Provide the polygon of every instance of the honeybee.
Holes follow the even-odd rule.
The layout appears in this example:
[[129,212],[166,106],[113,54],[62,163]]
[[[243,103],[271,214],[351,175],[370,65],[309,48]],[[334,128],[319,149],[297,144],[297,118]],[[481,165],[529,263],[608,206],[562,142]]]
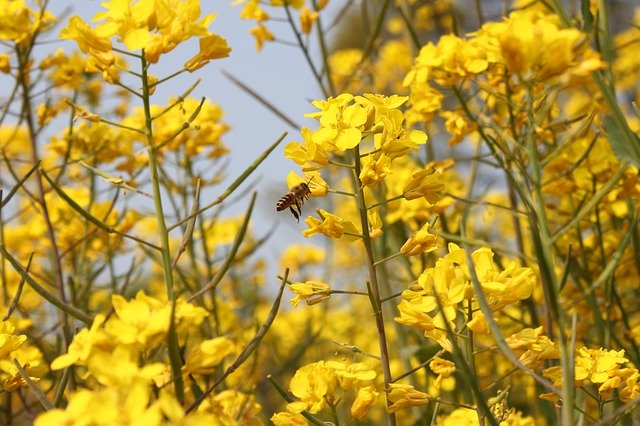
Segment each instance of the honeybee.
[[299,223],[299,219],[301,212],[301,208],[305,201],[311,193],[308,183],[303,182],[291,188],[291,191],[280,198],[276,205],[276,210],[279,211],[289,208],[296,219]]

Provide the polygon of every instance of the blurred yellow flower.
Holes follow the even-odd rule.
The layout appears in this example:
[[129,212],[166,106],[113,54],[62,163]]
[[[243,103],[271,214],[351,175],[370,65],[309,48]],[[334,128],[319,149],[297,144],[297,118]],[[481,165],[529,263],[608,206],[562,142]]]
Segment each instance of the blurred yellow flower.
[[432,361],[429,364],[429,366],[434,373],[438,374],[438,375],[434,383],[435,388],[439,388],[443,378],[447,378],[451,376],[456,371],[456,367],[454,363],[448,360],[443,359],[439,357],[434,357]]
[[308,424],[307,420],[300,414],[296,413],[281,412],[273,414],[270,420],[275,426],[307,426]]
[[289,386],[291,393],[300,400],[289,404],[294,412],[299,412],[306,410],[313,414],[317,413],[327,407],[327,403],[337,400],[334,394],[336,388],[337,382],[335,374],[333,369],[325,365],[323,360],[318,362],[306,365],[298,369],[291,380]]
[[403,188],[403,195],[406,200],[411,200],[423,197],[431,204],[435,204],[444,196],[445,186],[442,181],[440,174],[434,167],[427,165],[426,167],[412,175],[412,180]]
[[235,350],[235,345],[231,340],[225,337],[215,337],[217,338],[203,340],[194,348],[189,351],[185,363],[182,368],[184,372],[189,374],[208,375],[213,374],[214,368],[222,362],[226,356],[232,354]]
[[310,34],[314,22],[318,19],[319,15],[317,11],[310,11],[307,7],[303,7],[300,11],[300,15],[301,29],[302,33],[306,34]]
[[367,386],[359,389],[356,397],[350,409],[351,414],[355,419],[360,420],[364,420],[367,416],[370,410],[376,403],[379,397],[379,393],[374,386]]
[[441,245],[437,236],[429,232],[430,224],[427,222],[417,231],[413,233],[403,245],[400,250],[401,253],[407,256],[414,256],[434,251],[438,249]]
[[426,393],[415,390],[413,386],[395,383],[390,383],[387,397],[391,404],[389,407],[389,412],[394,413],[406,408],[424,405],[429,402],[430,396]]
[[10,322],[6,321],[2,321],[0,324],[0,358],[6,357],[19,348],[27,339],[27,335],[14,335],[15,328]]
[[272,41],[276,39],[271,32],[262,24],[258,24],[257,26],[253,27],[249,30],[250,34],[255,38],[256,43],[255,45],[258,52],[262,50],[263,46],[266,41]]

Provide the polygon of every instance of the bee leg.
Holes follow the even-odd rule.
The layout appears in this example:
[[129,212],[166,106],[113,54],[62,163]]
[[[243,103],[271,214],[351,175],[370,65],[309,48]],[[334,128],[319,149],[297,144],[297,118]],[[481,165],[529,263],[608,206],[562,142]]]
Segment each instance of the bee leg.
[[292,207],[294,206],[289,206],[290,210],[298,222],[299,224],[299,213],[295,211],[296,210]]

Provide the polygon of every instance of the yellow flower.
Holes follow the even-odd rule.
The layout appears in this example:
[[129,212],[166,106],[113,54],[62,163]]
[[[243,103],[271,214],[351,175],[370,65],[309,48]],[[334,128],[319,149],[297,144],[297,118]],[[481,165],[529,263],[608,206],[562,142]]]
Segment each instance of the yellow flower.
[[325,365],[323,360],[318,362],[306,365],[297,370],[290,382],[289,388],[292,394],[300,400],[294,407],[301,406],[313,414],[317,413],[326,407],[328,402],[335,401],[335,396],[334,394],[337,383],[335,374],[333,369]]
[[541,367],[546,360],[553,359],[558,359],[560,356],[560,351],[554,342],[550,340],[547,336],[543,334],[543,327],[541,326],[535,329],[526,328],[512,335],[505,339],[507,344],[518,353],[525,351],[520,356],[520,361],[528,367],[533,369]]
[[435,310],[437,305],[434,299],[432,305],[427,308],[419,308],[407,300],[402,300],[398,306],[400,316],[393,318],[395,322],[415,327],[423,331],[425,336],[434,340],[447,351],[452,351],[452,346],[450,341],[446,336],[445,326],[442,320],[442,316],[438,314],[435,319],[426,313]]
[[532,294],[534,286],[536,282],[536,278],[533,272],[530,268],[521,268],[516,261],[509,262],[504,270],[500,271],[495,264],[493,260],[493,252],[488,248],[481,248],[473,252],[472,257],[476,273],[490,305],[492,312],[501,309],[505,306],[527,298]]
[[378,238],[384,234],[382,229],[383,225],[380,215],[375,209],[371,209],[367,211],[368,222],[370,227],[369,231],[371,240]]
[[314,22],[317,20],[319,15],[317,11],[311,12],[307,7],[303,7],[300,12],[301,29],[302,33],[306,34],[310,33]]
[[322,209],[318,209],[316,210],[322,221],[310,216],[305,221],[310,228],[302,232],[305,237],[309,237],[315,234],[320,233],[332,238],[343,238],[348,241],[355,241],[359,239],[361,235],[358,231],[353,223],[345,220]]
[[362,185],[373,188],[379,184],[391,171],[390,164],[391,166],[391,159],[383,153],[376,156],[369,155],[364,163],[359,177]]
[[292,272],[304,267],[322,263],[325,258],[325,250],[319,247],[312,245],[304,245],[294,244],[287,247],[281,255],[280,264],[282,265],[282,269],[289,268]]
[[[134,299],[127,301],[121,295],[112,295],[112,301],[115,312],[115,316],[109,319],[105,327],[108,332],[121,343],[133,345],[141,349],[150,349],[164,342],[167,335],[171,311],[171,305],[146,295],[140,290]],[[176,304],[175,321],[179,338],[183,338],[195,326],[199,325],[209,314],[205,309],[186,302],[182,299],[177,299]]]
[[315,143],[311,140],[311,131],[306,127],[302,127],[301,132],[303,139],[303,143],[295,142],[291,142],[285,146],[285,157],[294,161],[302,167],[303,172],[309,172],[314,171],[326,166],[328,163],[328,154],[322,146]]
[[[26,381],[21,374],[16,368],[16,372],[11,375],[5,379],[3,386],[5,391],[10,392],[20,388],[21,387],[29,387]],[[28,363],[21,366],[28,375],[29,373],[30,365]],[[37,377],[28,376],[32,382],[37,382],[41,379]]]
[[159,375],[163,372],[166,366],[159,362],[140,365],[139,360],[139,354],[136,348],[131,346],[117,345],[113,351],[96,351],[91,354],[87,361],[87,367],[89,374],[101,384],[105,386],[113,386],[125,388],[138,384],[149,385]]
[[336,376],[337,377],[341,387],[346,390],[354,388],[359,388],[367,385],[376,378],[377,374],[375,370],[368,364],[364,362],[354,363],[350,363],[335,361],[329,361],[325,364],[334,369]]
[[387,398],[392,403],[389,407],[389,412],[394,413],[403,409],[427,404],[429,402],[430,396],[426,393],[415,390],[413,386],[401,384],[393,383],[389,385],[389,388]]
[[10,65],[10,56],[7,54],[2,53],[4,54],[0,54],[0,72],[7,74],[9,73],[11,68]]
[[216,34],[212,34],[199,38],[199,52],[188,61],[187,61],[184,66],[190,73],[200,68],[209,63],[210,60],[228,57],[230,55],[231,49],[227,44],[226,39]]
[[435,204],[441,199],[444,194],[445,186],[442,182],[440,174],[434,167],[427,165],[425,168],[413,174],[412,179],[403,189],[403,197],[407,200],[411,200],[423,197],[431,204]]
[[291,305],[296,308],[299,302],[306,299],[309,306],[322,302],[330,297],[331,287],[327,284],[317,281],[311,281],[311,280],[304,283],[294,283],[289,285],[290,292],[291,291],[298,296],[290,300]]
[[[575,380],[580,381],[587,380],[595,384],[600,384],[599,390],[606,399],[616,386],[617,387],[620,381],[618,376],[621,364],[628,362],[628,359],[624,357],[624,350],[617,351],[613,350],[597,349],[588,349],[583,347],[578,350],[575,360]],[[616,379],[616,385],[612,388],[611,383],[608,383],[610,379]]]
[[438,424],[442,426],[479,426],[480,424],[477,413],[475,410],[464,408],[459,408],[452,411],[448,416],[439,418]]
[[296,413],[280,412],[274,414],[269,420],[276,426],[307,426],[308,424],[307,420],[300,414]]
[[429,232],[430,225],[427,221],[423,227],[411,235],[407,241],[403,245],[400,250],[401,253],[407,256],[413,256],[434,251],[440,247],[439,240],[437,236]]
[[467,324],[469,329],[478,334],[489,334],[490,330],[483,313],[480,311],[473,313],[473,317]]
[[85,365],[90,357],[96,350],[111,351],[114,346],[102,327],[106,317],[102,314],[96,314],[90,329],[84,328],[75,335],[72,342],[69,346],[67,353],[59,356],[51,363],[51,370],[59,370],[74,364]]
[[100,62],[104,63],[105,57],[100,55],[106,55],[112,51],[112,45],[110,39],[99,34],[78,16],[72,16],[68,22],[67,27],[63,28],[60,34],[61,39],[70,39],[75,41],[82,52],[99,58],[103,58]]
[[350,410],[351,414],[355,419],[359,420],[363,420],[366,418],[369,411],[374,406],[378,399],[379,393],[374,386],[368,386],[358,389],[357,395],[352,405]]
[[0,324],[0,358],[6,357],[16,350],[26,341],[27,337],[26,335],[14,335],[15,328],[10,322],[6,321],[2,321]]
[[451,134],[451,138],[448,142],[448,146],[453,146],[461,142],[464,138],[466,136],[477,130],[477,123],[468,119],[462,109],[458,109],[454,111],[442,111],[439,115],[445,119],[445,129]]
[[261,51],[263,47],[265,41],[272,41],[276,39],[271,32],[263,25],[259,24],[258,26],[252,27],[249,31],[256,41],[256,51]]
[[121,424],[143,424],[154,425],[161,424],[163,417],[160,408],[157,404],[150,404],[150,391],[146,385],[138,384],[122,390],[113,387],[109,387],[95,391],[83,389],[71,394],[67,406],[63,409],[53,409],[39,415],[34,422],[34,426],[93,424],[98,425]]
[[203,340],[196,347],[189,351],[186,361],[183,367],[184,372],[190,374],[206,375],[213,374],[215,366],[219,365],[223,360],[227,356],[235,351],[235,346],[231,340],[225,337],[219,337],[211,339]]
[[314,117],[318,118],[321,125],[321,127],[312,134],[312,141],[317,144],[321,145],[328,151],[338,150],[343,151],[353,148],[359,144],[362,138],[362,132],[367,119],[367,110],[360,104],[349,104],[353,100],[353,96],[349,94],[342,94],[335,98],[331,97],[325,101],[315,101],[311,103],[322,111],[316,113],[306,114],[304,116]]
[[640,397],[640,372],[636,369],[632,369],[634,370],[625,379],[623,388],[620,391],[620,400],[625,403],[627,403],[639,397]]
[[432,361],[429,364],[429,366],[434,373],[439,374],[434,383],[435,387],[440,389],[440,385],[443,378],[447,378],[451,376],[456,370],[455,364],[453,362],[443,359],[439,357],[434,357]]
[[52,13],[45,9],[41,11],[39,5],[36,10],[29,8],[24,0],[4,0],[0,2],[0,14],[3,18],[2,26],[0,24],[0,40],[12,41],[18,45],[26,47],[31,43],[36,32],[44,32],[56,21],[56,17]]

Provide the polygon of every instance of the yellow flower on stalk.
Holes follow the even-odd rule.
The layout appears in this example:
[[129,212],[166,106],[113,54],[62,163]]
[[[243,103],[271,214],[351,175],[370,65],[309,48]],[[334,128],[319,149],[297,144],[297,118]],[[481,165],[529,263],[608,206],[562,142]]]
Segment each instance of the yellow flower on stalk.
[[301,414],[297,413],[280,412],[274,414],[269,420],[276,426],[308,426],[308,421]]
[[[16,368],[14,373],[5,379],[3,385],[3,389],[8,392],[14,391],[22,387],[28,387],[28,384],[26,380],[22,375]],[[37,377],[32,377],[29,373],[30,365],[27,363],[21,366],[27,374],[32,382],[37,382],[41,379]]]
[[363,163],[362,169],[359,176],[362,185],[373,188],[377,186],[391,171],[391,158],[382,153],[378,155],[369,155]]
[[442,319],[442,315],[438,314],[433,318],[427,313],[437,309],[437,304],[434,298],[431,298],[432,304],[426,308],[420,308],[413,304],[407,300],[403,300],[398,304],[399,317],[395,317],[393,320],[399,323],[415,327],[423,331],[425,337],[429,338],[437,342],[441,347],[450,352],[453,350],[451,342],[447,337],[446,326]]
[[51,363],[51,370],[59,370],[74,364],[79,365],[86,365],[90,357],[97,351],[113,351],[114,345],[109,337],[105,332],[102,326],[106,318],[104,314],[96,314],[93,323],[89,329],[85,328],[76,333],[66,353],[59,356]]
[[424,405],[429,402],[430,396],[426,393],[415,390],[413,386],[395,383],[389,385],[387,397],[391,404],[389,407],[389,412],[394,413],[406,408],[414,407]]
[[429,232],[430,224],[427,222],[422,228],[412,234],[409,238],[403,245],[400,250],[401,253],[407,256],[414,256],[434,251],[440,247],[441,245],[437,236]]
[[595,384],[604,384],[608,379],[617,375],[621,365],[629,361],[624,355],[625,351],[623,350],[618,351],[602,349],[588,349],[583,347],[578,350],[575,359],[575,380],[580,381],[587,380]]
[[544,362],[551,359],[559,359],[560,355],[560,351],[555,343],[543,334],[543,327],[541,326],[535,329],[526,328],[517,333],[513,334],[505,339],[506,343],[517,353],[521,353],[519,359],[527,368],[536,369],[542,367]]
[[100,390],[93,390],[83,389],[71,394],[67,406],[63,409],[58,408],[47,411],[41,414],[35,419],[34,426],[93,424],[98,425],[136,424],[159,425],[163,418],[159,405],[155,403],[150,403],[151,393],[149,387],[140,383],[125,389],[120,389],[113,387],[107,387]]
[[281,269],[289,268],[291,272],[296,271],[304,267],[319,264],[323,262],[325,258],[325,250],[319,247],[312,245],[304,245],[294,244],[287,247],[282,254],[280,260]]
[[370,410],[376,403],[379,397],[379,393],[373,385],[359,388],[356,397],[350,409],[351,414],[355,419],[360,420],[364,420],[367,416]]
[[314,22],[318,19],[319,15],[317,11],[310,11],[307,7],[303,7],[300,12],[301,32],[308,35],[311,31]]
[[310,216],[304,221],[310,228],[302,232],[306,238],[319,233],[335,239],[343,238],[348,241],[355,241],[361,238],[361,233],[358,231],[353,223],[345,220],[322,209],[315,209],[321,219],[321,221],[311,216]]
[[[139,291],[134,299],[128,301],[119,295],[112,295],[112,301],[116,316],[110,318],[104,329],[121,343],[133,345],[141,349],[149,349],[163,343],[167,337],[171,308],[170,304],[151,297]],[[179,298],[176,302],[175,323],[179,339],[184,339],[187,333],[191,331],[194,326],[198,326],[208,315],[207,310],[186,302]]]
[[188,374],[207,375],[213,374],[215,367],[221,363],[225,357],[234,352],[235,346],[231,340],[225,337],[218,337],[201,341],[197,346],[189,351],[185,363],[182,368],[184,372]]
[[628,403],[637,398],[640,397],[640,373],[637,369],[633,369],[630,373],[624,380],[624,384],[623,388],[619,391],[620,399],[623,403]]
[[375,370],[370,365],[365,362],[351,363],[336,361],[329,361],[325,364],[334,369],[336,376],[341,387],[346,390],[354,388],[360,388],[369,384],[376,378],[377,374]]
[[301,128],[301,134],[303,138],[303,143],[291,142],[285,146],[284,150],[286,159],[288,158],[292,160],[302,167],[303,172],[308,172],[315,171],[326,166],[328,163],[328,154],[322,146],[315,143],[311,140],[311,131],[306,127]]
[[101,65],[103,69],[107,68],[115,63],[115,56],[112,51],[112,44],[109,37],[100,34],[78,16],[72,16],[69,20],[67,26],[61,30],[60,35],[61,39],[68,39],[76,41],[80,50],[84,53],[89,55]]
[[138,383],[142,383],[146,386],[152,383],[154,378],[161,374],[166,367],[165,364],[158,362],[140,365],[139,358],[139,353],[135,347],[123,345],[118,345],[111,351],[96,351],[91,354],[87,361],[87,369],[90,375],[102,385],[126,388],[133,386]]
[[327,407],[327,404],[336,401],[335,392],[337,381],[333,368],[328,367],[322,360],[318,362],[306,365],[298,369],[291,380],[289,386],[291,393],[300,400],[287,405],[289,411],[298,413],[307,409],[310,413],[315,414]]
[[310,280],[303,283],[293,283],[289,285],[290,291],[297,295],[296,297],[290,300],[291,305],[296,308],[299,302],[306,299],[309,306],[320,303],[330,297],[331,287],[327,284],[317,281]]
[[369,209],[367,212],[367,216],[370,229],[369,230],[370,237],[372,240],[377,238],[383,235],[383,224],[380,216],[378,212],[374,209]]
[[184,66],[190,73],[202,67],[210,62],[210,60],[224,58],[230,56],[231,49],[227,44],[226,39],[216,34],[211,34],[199,38],[199,52],[186,62]]
[[0,14],[3,18],[2,26],[0,24],[0,40],[13,42],[18,45],[26,47],[32,42],[34,34],[45,31],[55,23],[56,18],[49,10],[34,10],[28,7],[27,3],[23,0],[0,0]]
[[453,146],[463,141],[464,137],[477,130],[477,124],[475,121],[468,119],[462,109],[458,109],[454,111],[444,111],[440,112],[440,116],[445,119],[445,129],[452,135],[448,142],[448,146]]
[[439,388],[443,378],[447,378],[451,376],[456,371],[456,367],[454,363],[448,360],[443,359],[439,357],[434,357],[432,361],[429,364],[429,366],[434,373],[438,374],[438,375],[434,383],[435,388]]
[[411,200],[423,197],[431,204],[435,204],[444,196],[445,186],[442,182],[440,174],[433,166],[428,165],[421,170],[413,174],[410,182],[403,188],[403,197],[407,200]]
[[95,14],[93,21],[103,21],[94,30],[77,16],[70,18],[68,26],[60,32],[62,38],[75,40],[83,52],[89,54],[100,64],[98,68],[104,71],[109,65],[107,61],[113,57],[110,39],[115,36],[132,52],[144,49],[145,59],[151,63],[156,63],[161,55],[172,51],[176,46],[194,36],[200,37],[200,51],[187,64],[190,71],[197,69],[212,59],[228,56],[230,50],[223,38],[209,32],[208,27],[216,16],[212,14],[200,18],[201,9],[198,0],[175,1],[171,0],[141,0],[134,2],[126,0],[112,0],[101,4],[108,10]]
[[318,118],[321,127],[312,133],[312,141],[322,146],[328,151],[333,151],[337,150],[342,151],[353,148],[359,144],[363,136],[364,125],[367,120],[367,110],[361,105],[356,103],[348,105],[353,100],[353,96],[349,94],[342,94],[335,98],[331,97],[325,101],[313,101],[312,104],[321,110],[320,112],[305,114],[305,116]]
[[275,40],[275,36],[262,24],[258,24],[257,26],[253,27],[249,30],[250,34],[255,38],[256,44],[256,51],[261,51],[265,42],[267,41],[271,41]]
[[2,321],[0,324],[0,358],[6,357],[19,348],[27,339],[27,335],[14,335],[15,328],[10,322],[6,321]]
[[480,426],[480,423],[478,419],[478,415],[476,410],[465,408],[457,408],[447,415],[438,417],[438,425],[443,426]]
[[494,311],[501,309],[505,306],[527,298],[532,294],[534,286],[536,282],[536,278],[531,268],[520,267],[516,261],[509,262],[504,270],[500,270],[492,259],[494,255],[490,248],[484,247],[473,252],[472,257],[477,276],[491,308]]
[[352,78],[361,70],[357,67],[361,64],[363,53],[362,49],[352,48],[347,49],[340,49],[332,53],[328,59],[331,70],[331,78],[335,87],[339,87],[345,90],[354,90],[358,85],[356,78]]

